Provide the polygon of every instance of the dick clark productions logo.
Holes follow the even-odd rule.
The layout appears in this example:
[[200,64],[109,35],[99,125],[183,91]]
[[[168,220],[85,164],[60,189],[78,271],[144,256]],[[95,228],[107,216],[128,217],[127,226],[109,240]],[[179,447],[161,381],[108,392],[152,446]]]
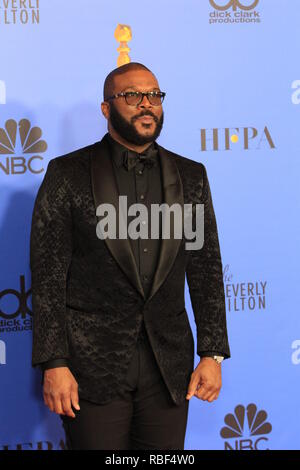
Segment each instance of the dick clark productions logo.
[[230,0],[224,5],[217,3],[217,0],[210,0],[210,3],[215,9],[220,10],[227,10],[232,7],[233,11],[237,11],[237,7],[241,10],[249,10],[254,9],[257,5],[259,1],[260,0],[255,0],[249,5],[247,5],[238,0]]
[[10,333],[23,331],[32,329],[32,311],[28,303],[32,293],[31,288],[26,291],[25,282],[25,276],[20,274],[20,285],[19,289],[8,288],[0,291],[0,333]]
[[215,9],[209,13],[209,24],[218,23],[258,23],[261,21],[259,12],[254,9],[258,4],[260,0],[209,0],[210,5]]
[[236,406],[234,410],[234,414],[230,413],[226,415],[224,421],[226,425],[221,429],[220,434],[222,438],[226,439],[225,444],[225,450],[268,450],[267,446],[268,438],[264,437],[272,431],[272,426],[267,420],[267,414],[265,410],[257,411],[257,406],[253,403],[248,405],[246,409],[243,405]]

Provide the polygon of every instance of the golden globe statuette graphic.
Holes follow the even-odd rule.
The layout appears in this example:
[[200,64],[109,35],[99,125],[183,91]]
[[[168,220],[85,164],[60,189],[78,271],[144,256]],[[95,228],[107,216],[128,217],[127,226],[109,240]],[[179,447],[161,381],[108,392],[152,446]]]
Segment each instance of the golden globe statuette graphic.
[[121,66],[130,62],[130,58],[128,54],[130,50],[127,43],[129,41],[132,39],[132,35],[131,28],[129,25],[118,24],[116,30],[115,28],[114,36],[117,41],[121,43],[117,50],[120,53],[117,59],[117,67]]

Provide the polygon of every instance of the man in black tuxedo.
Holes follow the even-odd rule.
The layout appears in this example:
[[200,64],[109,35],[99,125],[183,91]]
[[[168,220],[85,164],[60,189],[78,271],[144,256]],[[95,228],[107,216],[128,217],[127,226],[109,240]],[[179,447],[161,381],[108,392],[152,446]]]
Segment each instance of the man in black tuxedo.
[[[207,174],[204,165],[174,153],[155,143],[163,125],[162,93],[155,75],[141,63],[129,63],[112,71],[105,80],[102,112],[108,122],[108,132],[99,142],[51,160],[37,195],[32,218],[30,262],[32,274],[33,334],[32,365],[43,369],[43,394],[45,403],[50,410],[60,415],[66,433],[67,449],[184,449],[189,400],[192,396],[211,402],[219,397],[221,386],[221,360],[230,356],[227,332],[222,267],[216,222]],[[149,211],[154,204],[175,205],[183,210],[185,204],[191,204],[194,227],[196,204],[204,206],[204,245],[199,249],[186,249],[186,236],[162,238],[162,218],[159,218],[159,237],[154,238],[114,237],[99,237],[100,208],[109,203],[115,208],[117,229],[122,219],[118,196],[127,196],[127,206],[141,202]],[[194,341],[185,306],[184,291],[186,273],[197,332],[197,351],[200,361],[194,371]],[[142,220],[140,226],[150,228],[150,221]],[[135,219],[128,214],[128,224]]]

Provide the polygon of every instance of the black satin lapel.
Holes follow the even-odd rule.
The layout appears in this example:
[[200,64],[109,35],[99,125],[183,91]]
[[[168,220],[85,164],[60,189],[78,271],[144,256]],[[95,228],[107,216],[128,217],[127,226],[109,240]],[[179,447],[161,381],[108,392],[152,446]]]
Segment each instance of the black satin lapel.
[[105,238],[104,240],[112,255],[128,278],[144,299],[145,296],[129,239],[118,239],[119,219],[119,193],[110,155],[109,146],[104,136],[101,141],[95,145],[94,149],[91,153],[91,177],[92,189],[95,206],[95,211],[100,204],[107,203],[111,204],[116,208],[117,231],[117,238],[113,239]]
[[[181,205],[182,214],[183,214],[184,204],[184,200],[182,183],[179,172],[175,163],[170,157],[167,151],[162,147],[158,145],[162,171],[164,202],[169,206],[176,203]],[[168,239],[162,239],[161,244],[161,249],[158,264],[154,278],[150,294],[147,301],[155,294],[167,276],[177,255],[182,239],[175,239],[173,236],[173,224],[172,222],[170,231],[171,237]]]

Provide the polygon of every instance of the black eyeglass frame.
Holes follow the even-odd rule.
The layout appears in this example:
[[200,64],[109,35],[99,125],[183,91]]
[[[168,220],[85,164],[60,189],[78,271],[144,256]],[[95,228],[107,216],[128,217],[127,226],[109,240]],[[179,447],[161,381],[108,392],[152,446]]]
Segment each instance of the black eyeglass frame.
[[[161,92],[154,91],[150,92],[142,92],[132,91],[130,92],[121,92],[107,98],[105,101],[107,101],[120,97],[125,97],[125,99],[126,103],[130,106],[136,106],[140,104],[143,100],[144,96],[147,96],[149,103],[154,106],[158,106],[162,104],[167,93],[159,91]],[[130,94],[140,95],[140,101],[134,104],[129,104],[127,101],[127,96]],[[149,96],[157,96],[158,94],[161,98],[161,103],[156,105],[150,102]]]

